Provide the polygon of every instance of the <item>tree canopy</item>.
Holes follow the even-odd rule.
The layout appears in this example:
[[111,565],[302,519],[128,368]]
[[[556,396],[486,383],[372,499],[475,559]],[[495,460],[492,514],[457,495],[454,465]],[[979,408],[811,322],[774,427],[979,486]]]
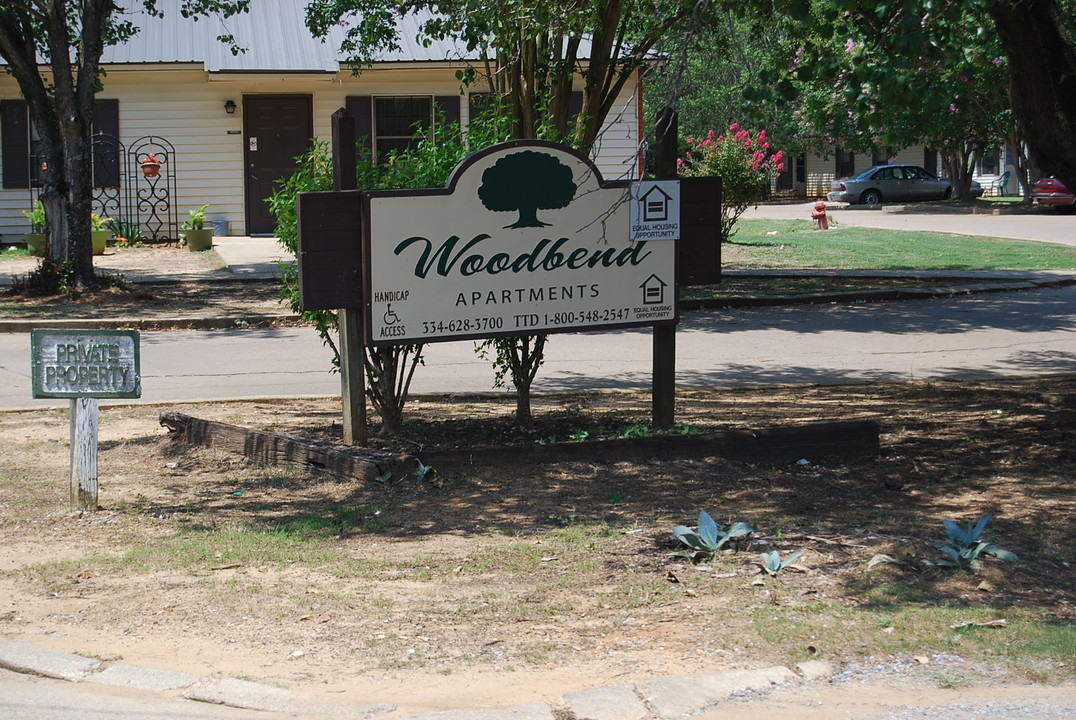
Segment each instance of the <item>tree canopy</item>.
[[[313,0],[308,6],[308,24],[316,35],[325,36],[331,28],[344,21],[350,26],[342,49],[350,54],[356,68],[369,63],[379,50],[398,47],[397,18],[401,15],[414,15],[420,26],[419,42],[452,39],[462,43],[476,60],[456,74],[462,83],[498,96],[511,120],[513,137],[520,139],[548,139],[569,144],[582,151],[589,152],[626,84],[637,70],[647,64],[656,45],[688,19],[704,17],[710,5],[706,0],[560,0],[552,2],[530,2],[526,0]],[[582,106],[573,115],[572,94],[575,77],[582,77]]]
[[[18,84],[40,138],[44,172],[41,200],[45,209],[49,256],[57,262],[70,264],[76,287],[95,283],[90,232],[91,225],[92,163],[90,144],[95,96],[101,85],[100,59],[106,47],[124,42],[139,31],[114,0],[6,0],[0,8],[0,55]],[[181,0],[179,13],[192,18],[211,13],[229,16],[246,10],[250,0]],[[155,0],[141,0],[141,5],[152,16],[162,16]],[[220,36],[220,41],[231,42],[230,36]]]

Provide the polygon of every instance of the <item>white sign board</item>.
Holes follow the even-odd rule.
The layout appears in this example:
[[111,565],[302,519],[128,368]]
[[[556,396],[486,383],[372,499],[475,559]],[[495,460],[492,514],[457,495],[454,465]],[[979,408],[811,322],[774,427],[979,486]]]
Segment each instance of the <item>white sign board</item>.
[[638,242],[654,240],[680,240],[680,182],[676,180],[645,180],[631,183],[631,201],[630,240]]
[[603,183],[596,167],[585,157],[565,147],[547,143],[520,141],[496,145],[466,159],[454,172],[446,188],[421,191],[372,191],[363,193],[366,343],[371,345],[408,343],[675,323],[677,319],[675,243],[632,242],[629,237],[630,199],[628,183]]

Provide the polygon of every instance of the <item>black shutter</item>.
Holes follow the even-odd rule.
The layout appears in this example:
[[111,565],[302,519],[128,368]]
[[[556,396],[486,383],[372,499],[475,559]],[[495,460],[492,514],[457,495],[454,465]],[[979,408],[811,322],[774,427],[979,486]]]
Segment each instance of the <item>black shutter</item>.
[[569,108],[569,123],[574,122],[576,118],[582,110],[583,102],[583,91],[573,91],[571,94]]
[[119,187],[119,101],[115,99],[96,100],[94,111],[92,130],[94,135],[108,136],[104,138],[94,138],[92,175],[94,187]]
[[2,159],[3,189],[18,189],[30,187],[29,159],[29,120],[26,101],[21,100],[0,100],[0,152]]
[[[451,95],[449,96],[435,96],[434,101],[440,112],[443,116],[444,122],[450,125],[455,124],[458,128],[461,118],[461,95]],[[436,127],[434,137],[437,138],[437,130]]]
[[[372,96],[348,96],[345,100],[345,107],[354,117],[356,141],[369,153],[373,152],[372,102]],[[363,162],[363,156],[359,156],[359,162]]]
[[94,134],[102,133],[111,135],[115,137],[119,137],[119,111],[118,107],[119,103],[119,99],[98,99],[95,103],[92,130]]

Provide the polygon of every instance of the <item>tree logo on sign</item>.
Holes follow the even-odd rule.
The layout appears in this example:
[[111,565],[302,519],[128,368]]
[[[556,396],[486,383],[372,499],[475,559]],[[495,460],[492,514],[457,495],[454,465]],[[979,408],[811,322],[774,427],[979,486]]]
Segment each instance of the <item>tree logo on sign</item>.
[[478,195],[485,208],[495,212],[518,212],[518,220],[505,228],[547,227],[551,224],[540,221],[536,211],[564,208],[573,200],[577,189],[571,168],[565,165],[552,155],[533,151],[522,151],[504,156],[483,172],[481,185],[478,190]]

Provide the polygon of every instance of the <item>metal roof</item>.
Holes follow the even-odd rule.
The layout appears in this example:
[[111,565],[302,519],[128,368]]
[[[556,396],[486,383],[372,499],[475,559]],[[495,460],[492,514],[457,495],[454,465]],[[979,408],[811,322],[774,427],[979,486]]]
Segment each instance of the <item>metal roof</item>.
[[[125,4],[133,8],[125,16],[141,30],[126,43],[106,48],[102,58],[102,64],[134,64],[199,63],[209,72],[296,72],[337,73],[347,58],[338,51],[346,29],[342,27],[334,29],[324,42],[312,36],[305,24],[305,2],[301,0],[251,0],[250,11],[225,19],[218,17],[183,18],[179,12],[180,0],[157,0],[157,6],[164,14],[163,19],[149,16],[138,1],[126,0]],[[399,20],[399,50],[384,52],[375,58],[376,62],[400,63],[409,62],[440,62],[465,58],[469,55],[461,43],[435,42],[428,47],[416,41],[420,20],[412,15]],[[235,55],[216,37],[231,34],[245,51]]]

